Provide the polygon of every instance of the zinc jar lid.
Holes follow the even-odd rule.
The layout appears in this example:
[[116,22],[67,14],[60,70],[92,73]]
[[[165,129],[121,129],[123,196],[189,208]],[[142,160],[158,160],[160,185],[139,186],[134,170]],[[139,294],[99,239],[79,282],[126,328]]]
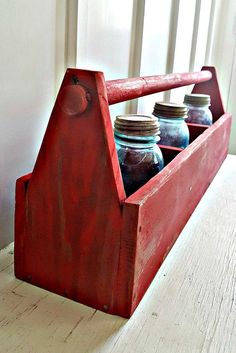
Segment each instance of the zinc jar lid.
[[187,107],[183,104],[179,104],[168,102],[156,102],[154,107],[153,114],[155,116],[161,116],[173,118],[176,117],[185,117],[187,113]]
[[210,105],[211,101],[210,95],[204,94],[186,94],[184,98],[184,103],[196,106]]
[[156,118],[144,115],[128,114],[124,114],[126,115],[120,115],[116,117],[114,124],[114,130],[115,134],[116,132],[124,135],[139,136],[154,136],[159,135],[160,132],[159,127],[160,125]]

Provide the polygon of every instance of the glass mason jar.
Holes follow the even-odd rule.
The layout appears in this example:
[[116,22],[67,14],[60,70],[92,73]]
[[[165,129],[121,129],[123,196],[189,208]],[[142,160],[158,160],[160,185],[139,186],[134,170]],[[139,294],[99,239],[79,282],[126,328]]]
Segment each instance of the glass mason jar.
[[187,109],[185,105],[172,103],[160,102],[156,102],[154,108],[153,115],[157,117],[160,124],[160,139],[159,144],[171,146],[175,147],[184,148],[189,145],[189,130],[187,125],[185,121],[186,117]]
[[187,107],[187,116],[186,122],[191,123],[207,125],[212,125],[213,117],[212,119],[212,114],[209,108],[210,104],[210,96],[205,94],[186,94],[184,98],[184,103]]
[[159,131],[159,125],[156,118],[140,115],[124,115],[122,116],[117,116],[115,122],[115,127],[114,132],[117,152],[126,195],[129,196],[137,190],[161,170],[164,166],[163,157],[160,149],[157,144]]

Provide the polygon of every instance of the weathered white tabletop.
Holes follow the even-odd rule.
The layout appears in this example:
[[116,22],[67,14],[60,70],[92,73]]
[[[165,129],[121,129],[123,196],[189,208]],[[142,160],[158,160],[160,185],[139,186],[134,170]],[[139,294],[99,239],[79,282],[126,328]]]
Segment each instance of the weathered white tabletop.
[[0,352],[47,353],[68,353],[107,352],[166,353],[192,353],[197,352],[201,353],[236,352],[236,156],[228,156],[220,170],[169,254],[135,313],[130,320],[108,315],[53,294],[15,279],[13,272],[13,245],[0,252]]

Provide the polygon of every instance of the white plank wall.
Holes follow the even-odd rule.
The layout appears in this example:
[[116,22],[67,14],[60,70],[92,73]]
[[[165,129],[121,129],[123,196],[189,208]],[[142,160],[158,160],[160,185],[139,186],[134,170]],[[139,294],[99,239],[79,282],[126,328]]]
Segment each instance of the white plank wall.
[[[145,75],[160,74],[176,72],[199,71],[209,58],[212,39],[211,33],[213,24],[212,16],[214,12],[214,0],[208,0],[204,1],[200,0],[183,0],[161,1],[145,0],[145,12],[143,34],[143,40],[140,75]],[[184,94],[190,91],[192,87],[184,87],[178,89],[140,99],[138,106],[138,112],[149,114],[152,110],[155,101],[162,100],[177,102],[182,103]]]
[[230,148],[231,153],[236,154],[236,103],[235,105],[236,87],[235,81],[236,77],[236,0],[229,0],[224,2],[216,1],[216,13],[218,14],[216,17],[216,22],[214,25],[214,30],[212,34],[213,38],[212,42],[213,44],[211,50],[211,61],[218,67],[219,79],[222,95],[226,109],[232,113],[233,117],[232,127],[231,131]]
[[[78,6],[78,21],[77,44],[77,67],[100,71],[104,72],[106,80],[120,78],[124,78],[129,76],[130,51],[132,39],[133,13],[133,0],[120,0],[119,2],[115,0],[88,0],[86,1],[79,1]],[[110,108],[113,120],[117,114],[122,113],[126,110],[126,103],[121,103]]]
[[[179,5],[177,30],[175,48],[173,68],[172,72],[185,72],[189,71],[191,56],[192,41],[193,37],[194,22],[196,6],[196,0],[180,0]],[[171,91],[170,100],[174,102],[182,103],[184,95],[187,89],[186,87],[182,87]]]
[[[165,73],[167,69],[168,56],[169,52],[169,40],[172,17],[172,1],[168,0],[164,1],[160,0],[150,0],[145,2],[145,10],[142,45],[140,69],[139,76],[145,76]],[[163,93],[151,95],[138,99],[138,112],[142,114],[146,114],[150,115],[152,113],[154,105],[156,101],[161,101],[165,98]]]
[[189,67],[189,71],[199,71],[204,64],[206,64],[206,60],[208,40],[210,33],[208,34],[211,30],[210,25],[212,5],[212,0],[200,0],[196,2],[196,6],[195,19],[193,31],[193,37],[191,51],[190,63]]
[[20,281],[14,278],[12,265],[13,261],[12,246],[0,252],[0,352],[14,353],[135,353],[236,353],[236,347],[236,240],[236,222],[235,218],[236,200],[236,156],[229,155],[179,237],[131,319],[127,320],[100,312]]
[[[107,79],[112,79],[131,76],[141,76],[159,74],[164,74],[170,72],[183,72],[191,70],[200,70],[205,61],[212,0],[165,0],[145,0],[140,1],[134,0],[123,0],[118,2],[114,0],[104,1],[89,0],[84,2],[79,0],[78,9],[77,63],[78,68],[86,68],[103,71]],[[112,120],[118,114],[126,112],[151,114],[156,100],[170,100],[178,102],[182,102],[185,92],[190,89],[185,87],[170,92],[154,95],[139,99],[138,104],[120,104],[111,108]]]
[[[122,0],[118,2],[114,0],[89,0],[78,2],[77,62],[77,67],[104,71],[106,79],[110,79],[160,74],[175,72],[200,71],[203,65],[215,65],[219,74],[220,86],[226,108],[229,100],[229,109],[233,110],[230,98],[234,93],[234,86],[232,85],[234,53],[236,4],[235,0],[184,0]],[[182,103],[184,94],[191,91],[193,86],[189,86],[145,97],[138,100],[115,105],[110,108],[112,121],[117,114],[129,113],[152,114],[154,102],[163,100]],[[236,152],[235,145],[236,124],[234,118],[233,125],[233,134],[231,138],[231,151]],[[233,90],[230,94],[231,86]]]
[[18,1],[11,0],[7,1],[0,1],[0,249],[13,240],[15,183],[16,179],[20,176],[28,173],[32,170],[35,160],[48,120],[54,100],[55,74],[55,64],[54,60],[55,48],[55,34],[56,0],[24,0]]

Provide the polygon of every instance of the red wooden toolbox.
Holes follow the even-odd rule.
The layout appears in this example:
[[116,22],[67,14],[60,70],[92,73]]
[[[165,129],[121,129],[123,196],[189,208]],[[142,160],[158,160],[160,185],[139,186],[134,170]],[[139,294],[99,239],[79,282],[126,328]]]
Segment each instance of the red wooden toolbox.
[[[231,118],[230,114],[224,112],[214,68],[205,67],[203,72],[176,74],[104,82],[103,73],[74,69],[67,70],[61,87],[32,173],[18,179],[16,185],[15,242],[15,277],[106,312],[126,317],[130,317],[140,301],[161,264],[227,155]],[[161,146],[166,164],[165,168],[127,199],[124,190],[117,157],[108,105],[172,88],[195,83],[193,91],[211,95],[214,124],[210,127],[201,125],[189,124],[192,143],[184,150]]]

